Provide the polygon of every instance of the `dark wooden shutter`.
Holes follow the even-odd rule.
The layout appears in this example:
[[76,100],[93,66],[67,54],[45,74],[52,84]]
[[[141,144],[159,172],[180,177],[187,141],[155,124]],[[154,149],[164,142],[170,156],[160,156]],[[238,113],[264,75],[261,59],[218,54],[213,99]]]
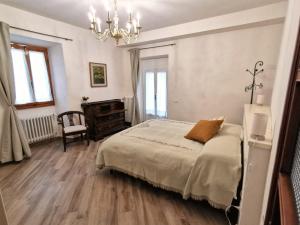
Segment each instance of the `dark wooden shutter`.
[[277,153],[269,199],[268,208],[266,216],[265,225],[299,225],[300,223],[299,217],[300,209],[300,132],[300,55],[300,36],[298,31],[298,39],[295,52],[293,65],[291,73],[284,113],[280,134]]
[[298,220],[300,224],[300,132],[298,132],[297,145],[296,143],[295,154],[290,178],[291,180],[292,188],[293,194],[294,192],[295,201],[297,209]]

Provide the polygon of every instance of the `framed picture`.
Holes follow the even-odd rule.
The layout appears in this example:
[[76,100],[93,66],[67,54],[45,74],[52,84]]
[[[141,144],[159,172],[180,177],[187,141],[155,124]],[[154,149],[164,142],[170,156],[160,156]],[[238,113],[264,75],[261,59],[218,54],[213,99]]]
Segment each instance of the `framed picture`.
[[90,73],[90,79],[91,87],[106,87],[107,85],[107,68],[106,64],[99,63],[95,63],[91,62],[89,63]]

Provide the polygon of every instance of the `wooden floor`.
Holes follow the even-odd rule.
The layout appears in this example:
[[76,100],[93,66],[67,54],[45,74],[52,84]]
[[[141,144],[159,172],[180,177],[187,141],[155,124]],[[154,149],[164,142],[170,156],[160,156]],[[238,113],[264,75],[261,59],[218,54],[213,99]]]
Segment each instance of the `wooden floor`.
[[155,188],[146,183],[117,172],[110,174],[108,170],[99,170],[95,168],[95,160],[97,148],[101,143],[91,142],[89,147],[81,143],[71,145],[64,154],[61,141],[56,141],[31,148],[33,155],[31,159],[18,163],[9,164],[0,166],[0,187],[2,191],[10,225],[112,225],[228,225],[223,211],[214,209],[206,203],[189,200],[183,200],[180,195]]

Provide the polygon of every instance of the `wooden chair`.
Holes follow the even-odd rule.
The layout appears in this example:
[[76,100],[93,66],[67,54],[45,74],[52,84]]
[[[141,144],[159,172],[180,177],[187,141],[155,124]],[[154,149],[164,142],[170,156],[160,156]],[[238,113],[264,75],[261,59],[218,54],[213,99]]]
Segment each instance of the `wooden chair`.
[[[62,133],[64,148],[64,152],[66,152],[66,148],[67,144],[77,141],[72,141],[67,143],[67,136],[81,135],[81,141],[83,141],[83,136],[84,134],[87,142],[87,145],[89,145],[88,127],[85,122],[85,119],[83,125],[82,120],[82,116],[84,119],[84,115],[82,112],[78,111],[68,111],[58,115],[58,121],[62,126]],[[76,117],[77,115],[77,121],[75,121]]]

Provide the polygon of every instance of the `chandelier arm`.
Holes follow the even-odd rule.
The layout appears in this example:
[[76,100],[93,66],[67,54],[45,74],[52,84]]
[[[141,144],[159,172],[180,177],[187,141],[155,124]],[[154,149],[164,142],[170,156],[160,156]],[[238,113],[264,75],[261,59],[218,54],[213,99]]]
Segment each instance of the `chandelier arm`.
[[127,37],[129,37],[128,32],[124,29],[120,29],[120,33],[122,37],[122,38],[126,44],[127,43],[129,42],[129,38]]
[[113,38],[114,36],[112,29],[112,25],[111,24],[113,23],[109,22],[108,25],[108,29],[110,33],[110,34]]
[[125,43],[129,44],[131,41],[132,40],[136,40],[138,36],[139,35],[137,35],[134,33],[130,33],[128,32],[124,29],[120,29],[120,30],[122,33],[122,39],[123,39]]
[[96,35],[97,39],[102,40],[106,40],[108,37],[109,31],[106,29],[105,31],[101,33],[101,32],[96,33]]

